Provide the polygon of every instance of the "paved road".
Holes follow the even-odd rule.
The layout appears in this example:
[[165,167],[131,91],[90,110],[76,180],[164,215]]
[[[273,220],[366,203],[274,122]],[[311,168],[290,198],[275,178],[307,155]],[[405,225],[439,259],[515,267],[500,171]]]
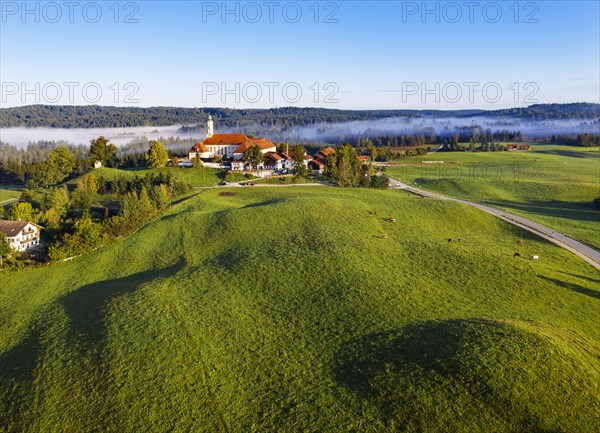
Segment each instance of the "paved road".
[[489,213],[507,222],[537,235],[569,251],[583,259],[600,271],[600,252],[548,227],[519,216],[487,206],[472,202],[441,195],[405,184],[394,179],[390,179],[390,186],[404,190],[426,197],[454,201],[468,205]]
[[222,185],[203,187],[194,187],[194,189],[206,189],[240,187],[248,188],[263,187],[277,187],[275,188],[284,187],[300,187],[315,186],[319,187],[336,185],[333,183],[328,183],[324,182],[318,183],[317,182],[313,183],[286,184],[266,184],[256,183],[252,185],[248,185],[253,181],[244,181],[240,182],[232,182],[226,185]]

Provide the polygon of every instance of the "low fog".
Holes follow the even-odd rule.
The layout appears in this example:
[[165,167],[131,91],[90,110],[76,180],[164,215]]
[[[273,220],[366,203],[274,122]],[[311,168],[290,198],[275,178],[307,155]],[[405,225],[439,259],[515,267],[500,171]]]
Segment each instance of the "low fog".
[[203,139],[205,135],[203,132],[193,133],[185,133],[181,131],[181,125],[173,125],[175,126],[159,127],[150,126],[144,127],[116,128],[73,128],[69,129],[55,128],[25,128],[21,127],[13,128],[0,128],[0,141],[16,146],[20,148],[26,147],[29,142],[48,141],[65,141],[75,145],[89,145],[91,140],[103,136],[107,138],[113,143],[118,146],[123,146],[137,139],[144,137],[150,140],[158,139],[161,137],[180,137],[186,139]]
[[515,132],[519,131],[526,137],[544,137],[561,134],[599,133],[600,121],[562,120],[534,121],[522,119],[479,117],[446,117],[442,118],[428,117],[397,117],[368,121],[359,121],[323,124],[312,127],[301,127],[293,129],[290,133],[300,139],[311,140],[325,140],[343,136],[357,136],[366,137],[408,134],[417,133],[432,128],[437,135],[450,136],[460,129],[471,127],[478,127],[483,130],[491,129],[492,132],[507,131]]
[[[490,128],[492,132],[503,131],[520,131],[524,136],[532,138],[562,134],[600,133],[600,121],[564,120],[531,121],[522,119],[482,117],[396,117],[367,121],[355,121],[339,123],[324,123],[311,126],[289,127],[282,131],[276,128],[251,125],[240,131],[229,128],[219,128],[218,120],[215,124],[215,132],[227,133],[236,132],[259,136],[265,136],[274,141],[334,141],[343,137],[368,137],[411,134],[433,129],[437,135],[448,136],[463,128],[477,126],[484,130]],[[196,132],[183,132],[180,125],[163,127],[97,128],[90,129],[80,128],[65,129],[55,128],[0,128],[0,141],[22,148],[30,142],[47,141],[65,141],[76,145],[81,144],[88,145],[91,139],[104,136],[119,147],[144,137],[150,140],[166,137],[178,137],[185,139],[201,140],[205,138],[204,128],[200,126]]]

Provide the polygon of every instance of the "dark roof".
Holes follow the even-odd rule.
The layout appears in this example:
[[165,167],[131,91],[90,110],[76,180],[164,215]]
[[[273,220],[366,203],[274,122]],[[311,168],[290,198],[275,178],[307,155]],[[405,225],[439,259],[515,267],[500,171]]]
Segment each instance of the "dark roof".
[[325,160],[320,158],[316,158],[312,160],[311,159],[310,163],[319,167],[319,169],[325,167]]
[[13,237],[19,234],[29,223],[26,221],[18,221],[0,220],[0,232],[4,233],[8,237]]

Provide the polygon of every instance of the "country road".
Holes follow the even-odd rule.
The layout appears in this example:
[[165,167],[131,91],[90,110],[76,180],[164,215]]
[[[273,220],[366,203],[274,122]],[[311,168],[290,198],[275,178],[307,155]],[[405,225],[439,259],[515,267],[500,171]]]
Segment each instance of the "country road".
[[470,201],[455,198],[441,195],[408,185],[390,178],[390,186],[423,196],[437,199],[454,201],[468,205],[489,213],[511,224],[526,230],[559,246],[571,252],[584,260],[600,271],[600,252],[588,246],[554,230],[546,226],[516,215],[497,209]]
[[12,199],[8,199],[0,202],[0,205],[3,205],[11,203],[15,201],[17,201],[20,199],[16,198],[10,198]]
[[255,183],[251,185],[252,181],[242,181],[240,182],[232,182],[225,185],[221,185],[201,187],[192,187],[195,189],[203,189],[226,188],[232,188],[242,187],[246,188],[265,187],[273,187],[277,188],[284,187],[310,187],[317,186],[315,187],[330,186],[335,185],[334,183],[318,182],[309,183],[287,184],[267,184]]

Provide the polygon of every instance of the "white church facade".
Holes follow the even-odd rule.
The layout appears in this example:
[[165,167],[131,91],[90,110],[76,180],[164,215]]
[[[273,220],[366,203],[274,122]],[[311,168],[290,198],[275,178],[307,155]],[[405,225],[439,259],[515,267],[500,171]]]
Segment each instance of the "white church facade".
[[190,150],[188,155],[190,160],[198,157],[202,159],[212,159],[218,156],[223,159],[236,160],[241,160],[245,151],[249,148],[255,146],[260,147],[262,153],[276,152],[276,145],[266,138],[257,139],[248,137],[243,134],[214,134],[214,123],[210,115],[207,124],[207,132],[205,141],[196,143]]

